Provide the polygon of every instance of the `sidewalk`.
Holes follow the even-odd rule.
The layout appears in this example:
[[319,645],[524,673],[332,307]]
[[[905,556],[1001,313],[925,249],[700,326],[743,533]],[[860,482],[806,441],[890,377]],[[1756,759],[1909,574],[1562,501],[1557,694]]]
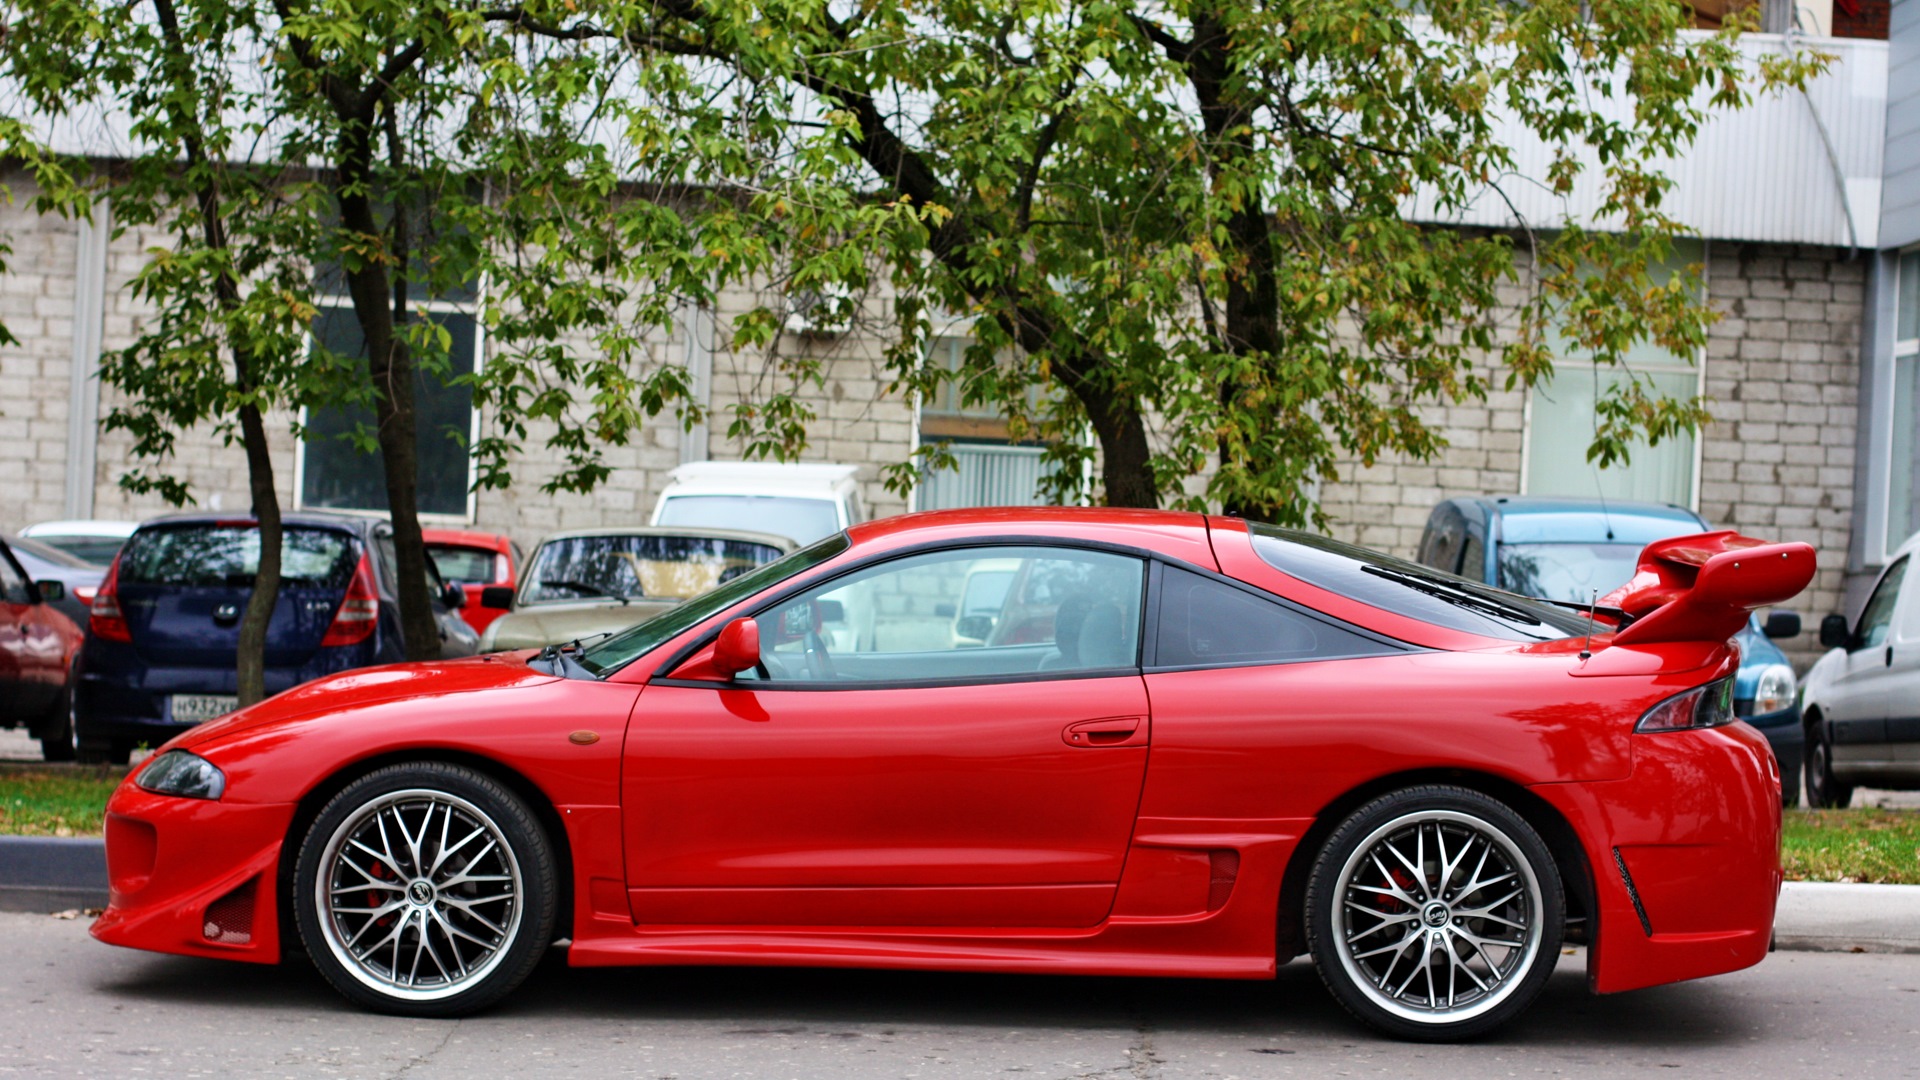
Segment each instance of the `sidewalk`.
[[[1783,889],[1776,918],[1776,946],[1781,950],[1843,952],[1920,953],[1920,885],[1883,885],[1788,882]],[[44,912],[105,906],[107,898],[104,850],[101,840],[0,836],[0,911]]]

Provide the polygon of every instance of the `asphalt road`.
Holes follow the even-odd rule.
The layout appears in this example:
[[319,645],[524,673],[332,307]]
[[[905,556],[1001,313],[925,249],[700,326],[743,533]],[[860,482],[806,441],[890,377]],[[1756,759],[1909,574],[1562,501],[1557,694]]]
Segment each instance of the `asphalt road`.
[[1777,954],[1747,973],[1604,998],[1586,994],[1579,956],[1570,956],[1530,1015],[1496,1038],[1467,1046],[1418,1046],[1385,1041],[1356,1026],[1326,997],[1312,968],[1296,961],[1274,982],[1245,983],[759,969],[650,969],[574,971],[552,961],[501,1008],[457,1023],[410,1021],[352,1011],[302,965],[264,968],[136,953],[93,943],[82,920],[0,913],[0,1077],[507,1077],[755,1078],[1160,1078],[1589,1076],[1920,1077],[1920,955]]

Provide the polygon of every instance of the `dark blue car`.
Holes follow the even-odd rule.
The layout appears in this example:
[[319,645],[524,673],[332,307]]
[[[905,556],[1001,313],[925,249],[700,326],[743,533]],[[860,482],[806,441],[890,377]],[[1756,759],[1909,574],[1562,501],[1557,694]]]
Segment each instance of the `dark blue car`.
[[[157,745],[190,726],[236,708],[238,634],[259,564],[259,532],[253,519],[211,514],[185,514],[149,520],[127,541],[93,601],[74,708],[76,749],[81,760],[124,762],[137,744]],[[285,514],[281,590],[267,630],[265,686],[270,695],[324,675],[404,659],[391,525],[384,521],[347,515],[306,512]],[[462,594],[440,582],[429,562],[431,601],[440,630],[443,656],[472,655],[478,638],[458,615]]]
[[[1417,562],[1525,595],[1584,604],[1626,582],[1634,572],[1640,552],[1648,542],[1711,529],[1693,511],[1672,505],[1521,496],[1449,498],[1433,510],[1422,536]],[[1784,803],[1798,804],[1804,740],[1792,667],[1770,637],[1792,637],[1800,632],[1800,618],[1791,612],[1774,612],[1764,629],[1754,620],[1736,638],[1743,660],[1736,677],[1735,712],[1766,735],[1781,769]]]

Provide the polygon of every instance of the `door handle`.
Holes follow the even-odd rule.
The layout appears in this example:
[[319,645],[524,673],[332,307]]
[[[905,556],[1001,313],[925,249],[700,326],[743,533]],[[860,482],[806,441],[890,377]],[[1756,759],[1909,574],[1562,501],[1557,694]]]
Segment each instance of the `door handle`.
[[1890,667],[1893,659],[1893,647],[1890,645],[1885,647],[1884,658],[1884,666]]
[[1084,748],[1138,746],[1147,744],[1150,727],[1147,717],[1127,716],[1081,721],[1068,725],[1062,732],[1063,741],[1069,745]]

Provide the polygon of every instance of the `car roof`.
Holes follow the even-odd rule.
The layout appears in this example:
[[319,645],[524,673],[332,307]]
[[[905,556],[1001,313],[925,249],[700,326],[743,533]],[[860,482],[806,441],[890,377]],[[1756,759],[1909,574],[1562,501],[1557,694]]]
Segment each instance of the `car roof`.
[[503,535],[473,531],[449,529],[423,529],[423,539],[424,543],[472,547],[500,553],[508,553],[510,546],[510,539]]
[[[388,524],[384,518],[366,515],[307,510],[283,512],[282,526],[300,526],[334,528],[352,532],[358,535],[370,533],[374,527]],[[142,531],[152,527],[176,527],[186,525],[212,525],[255,526],[257,521],[252,514],[194,511],[159,516],[147,519],[140,526]]]
[[1486,521],[1499,518],[1498,539],[1504,543],[1647,543],[1660,539],[1704,530],[1708,528],[1692,510],[1670,504],[1544,496],[1461,497],[1451,501]]
[[1206,516],[1193,512],[1112,508],[1026,506],[938,510],[893,516],[852,526],[845,532],[854,543],[876,549],[938,542],[1031,537],[1042,543],[1050,539],[1074,539],[1120,544],[1152,551],[1205,566],[1215,565]]
[[856,480],[859,466],[845,464],[707,461],[682,464],[669,472],[666,495],[748,493],[790,494],[796,497],[823,497]]
[[559,540],[599,537],[682,537],[721,539],[755,543],[774,547],[783,552],[794,550],[798,545],[790,538],[776,534],[752,531],[694,526],[627,526],[623,527],[605,527],[569,530],[554,533],[542,538],[540,546]]
[[38,522],[27,526],[19,531],[21,536],[29,537],[53,535],[58,536],[81,536],[115,538],[123,539],[132,535],[138,527],[138,522],[118,520],[83,520],[75,519]]

